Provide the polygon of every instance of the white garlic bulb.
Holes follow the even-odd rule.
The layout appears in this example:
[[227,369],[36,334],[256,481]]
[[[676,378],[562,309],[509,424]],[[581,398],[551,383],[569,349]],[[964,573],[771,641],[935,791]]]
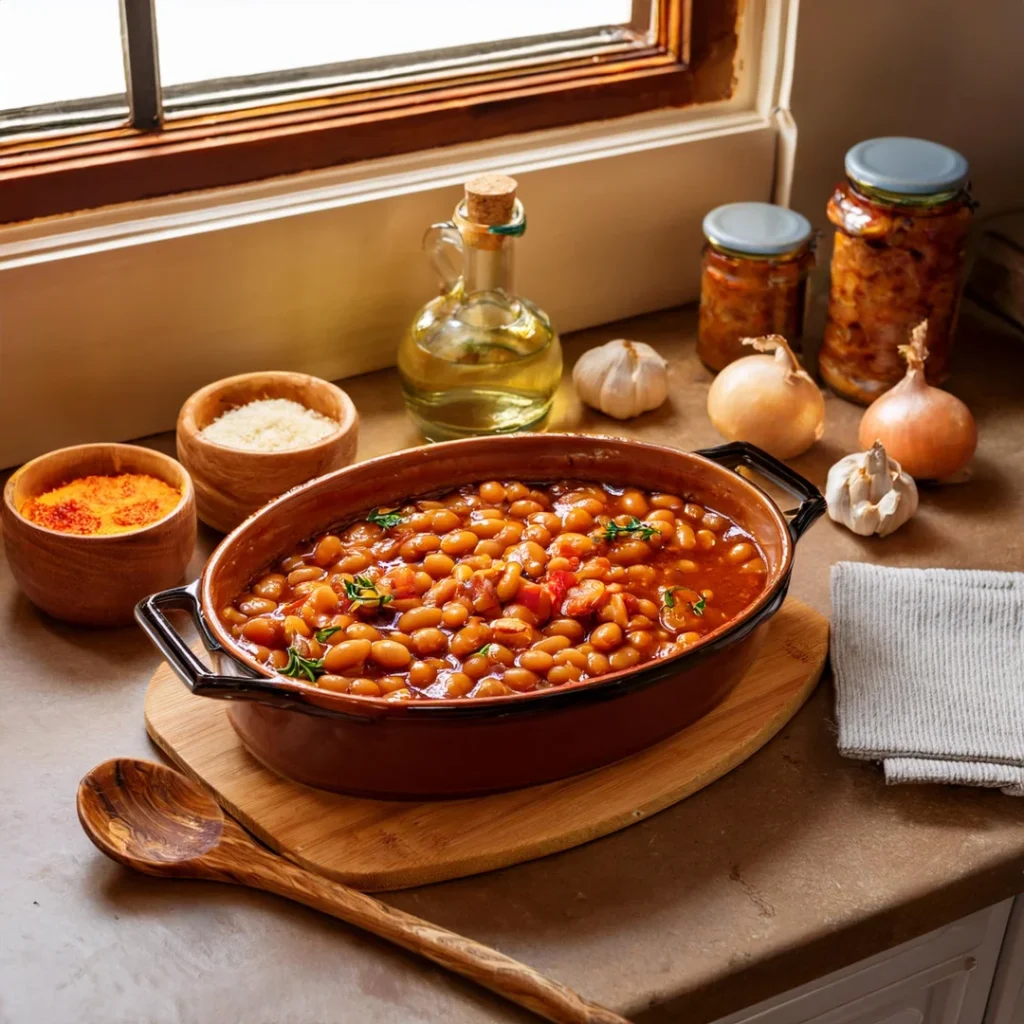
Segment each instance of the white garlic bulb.
[[870,450],[849,455],[838,461],[829,471],[826,484],[826,496],[829,517],[861,536],[877,535],[883,537],[893,532],[913,515],[918,506],[918,492],[914,480],[903,471],[899,463],[888,457],[881,443],[877,441]]
[[577,362],[573,371],[573,381],[580,398],[587,404],[615,418],[626,419],[658,407],[664,402],[668,391],[667,362],[657,351],[645,343],[622,339],[617,339],[586,352]]

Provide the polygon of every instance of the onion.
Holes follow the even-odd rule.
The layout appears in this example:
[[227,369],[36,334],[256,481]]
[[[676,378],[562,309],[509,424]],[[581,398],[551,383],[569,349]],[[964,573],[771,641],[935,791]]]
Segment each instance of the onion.
[[865,450],[879,440],[891,458],[900,463],[904,471],[917,479],[941,479],[955,475],[966,466],[976,449],[977,429],[974,418],[967,406],[952,394],[928,384],[925,375],[927,320],[913,330],[910,343],[898,349],[907,362],[907,372],[903,379],[873,402],[864,413],[859,428],[859,444]]
[[729,440],[741,440],[754,443],[778,458],[785,459],[801,454],[823,436],[825,411],[824,400],[819,388],[802,368],[784,338],[776,334],[760,338],[745,338],[742,343],[770,355],[751,355],[732,362],[719,373],[708,392],[707,413],[716,429]]

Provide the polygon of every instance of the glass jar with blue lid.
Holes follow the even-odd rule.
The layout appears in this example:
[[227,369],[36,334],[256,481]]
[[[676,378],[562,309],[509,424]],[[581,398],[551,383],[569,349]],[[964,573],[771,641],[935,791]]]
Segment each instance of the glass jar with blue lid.
[[966,245],[975,207],[969,191],[967,160],[954,150],[934,142],[915,138],[889,137],[862,141],[846,152],[846,181],[835,188],[826,213],[836,227],[828,315],[819,362],[821,376],[835,392],[866,405],[904,377],[905,365],[898,348],[908,343],[912,329],[922,321],[928,321],[926,375],[932,385],[946,380],[965,265]]
[[742,344],[742,338],[782,334],[794,348],[799,348],[804,318],[807,274],[814,265],[813,230],[807,218],[791,210],[764,202],[740,202],[721,206],[709,212],[702,223],[706,240],[703,255],[697,354],[708,368],[716,371],[752,351]]

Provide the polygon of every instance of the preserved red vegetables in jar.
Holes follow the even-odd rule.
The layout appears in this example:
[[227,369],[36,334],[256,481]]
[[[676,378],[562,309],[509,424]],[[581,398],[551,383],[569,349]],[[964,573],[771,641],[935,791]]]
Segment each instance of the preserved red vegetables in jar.
[[711,211],[703,221],[706,240],[703,257],[697,353],[706,366],[715,371],[752,352],[741,343],[743,338],[782,334],[793,348],[799,349],[806,302],[806,278],[814,263],[812,226],[800,213],[767,203],[748,202],[723,205]]
[[827,206],[828,219],[836,226],[827,323],[819,358],[820,375],[835,393],[867,405],[902,378],[906,368],[898,350],[919,322],[928,321],[926,377],[934,385],[946,379],[959,306],[967,243],[974,205],[968,189],[968,161],[950,148],[918,138],[879,138],[856,144],[846,155],[847,182],[838,185]]

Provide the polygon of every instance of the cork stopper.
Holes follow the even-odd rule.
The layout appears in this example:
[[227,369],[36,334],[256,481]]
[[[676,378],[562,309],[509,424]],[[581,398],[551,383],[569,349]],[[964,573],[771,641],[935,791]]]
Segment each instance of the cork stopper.
[[467,218],[472,222],[490,226],[502,225],[511,222],[516,195],[517,183],[513,178],[501,174],[490,173],[477,176],[465,184]]

